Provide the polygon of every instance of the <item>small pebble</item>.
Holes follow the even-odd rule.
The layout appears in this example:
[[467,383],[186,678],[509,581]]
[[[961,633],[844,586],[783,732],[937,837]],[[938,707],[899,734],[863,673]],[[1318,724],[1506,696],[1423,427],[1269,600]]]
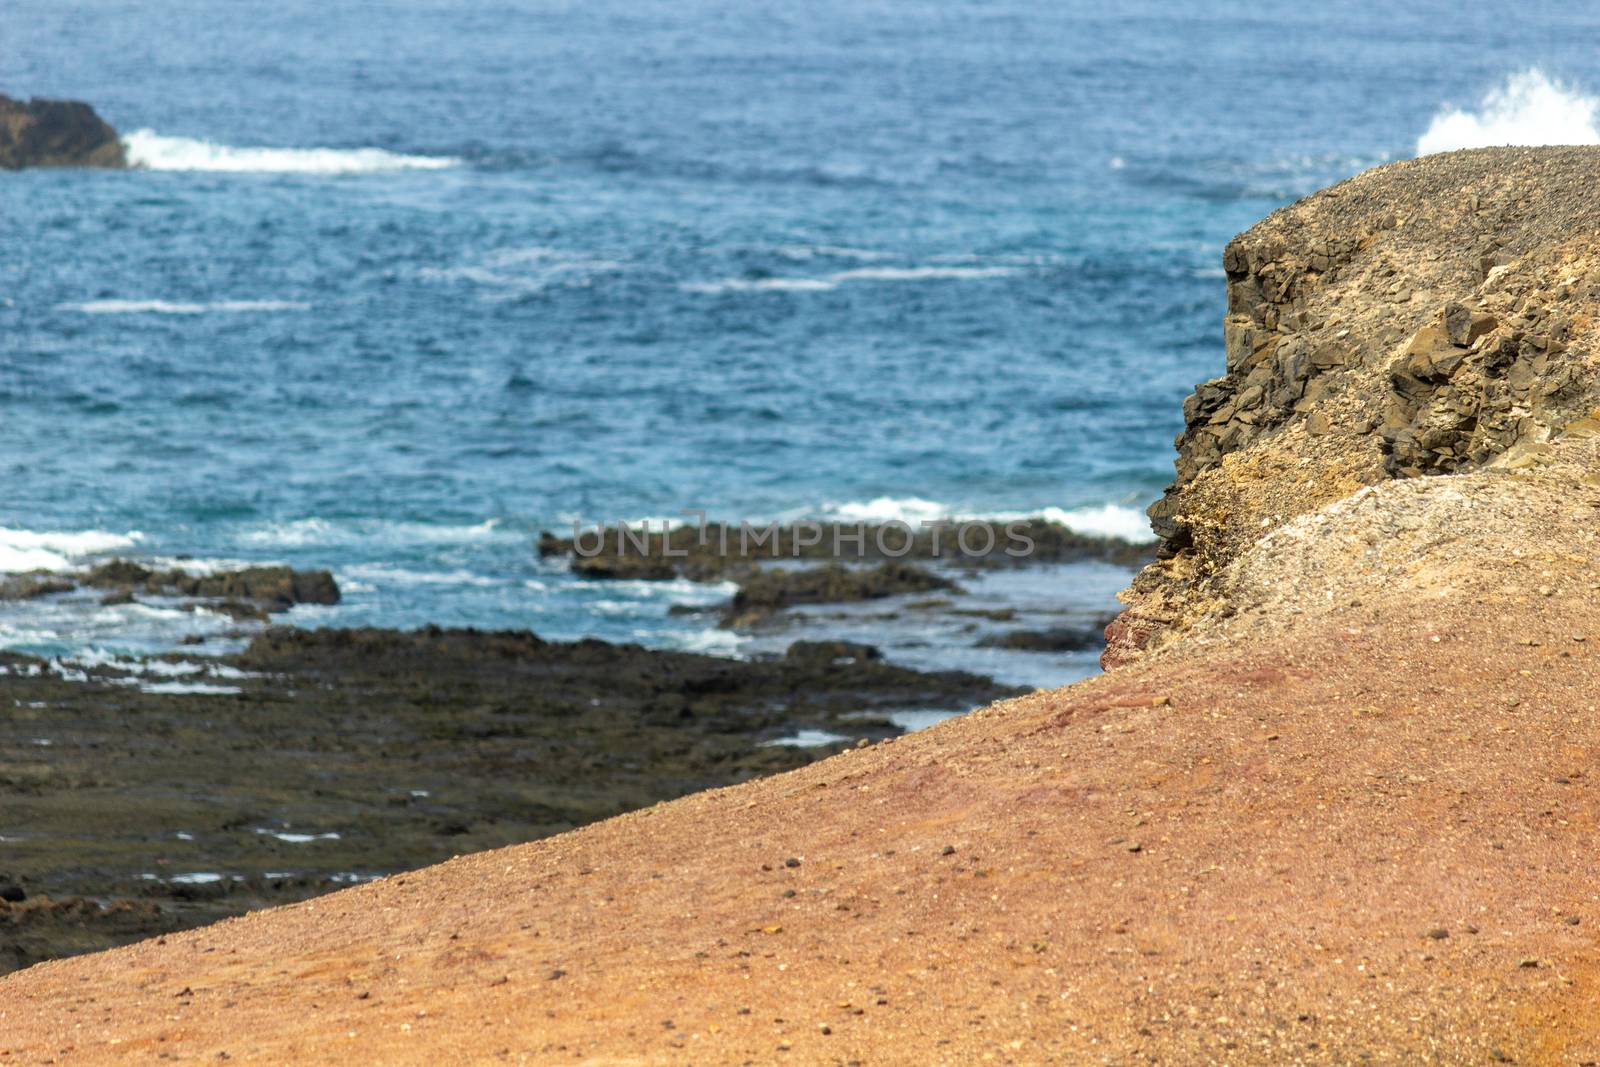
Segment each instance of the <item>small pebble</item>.
[[802,862],[799,858],[791,857],[784,860],[784,866],[791,869],[800,867]]

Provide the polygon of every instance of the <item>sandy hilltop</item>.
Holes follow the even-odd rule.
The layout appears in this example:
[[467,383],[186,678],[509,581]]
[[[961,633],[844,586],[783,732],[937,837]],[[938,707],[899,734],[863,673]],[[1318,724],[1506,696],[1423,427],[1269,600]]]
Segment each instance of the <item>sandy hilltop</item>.
[[1104,676],[1002,702],[920,733],[866,745],[797,770],[664,803],[531,844],[502,848],[113,951],[38,965],[0,980],[0,1063],[281,1062],[314,1063],[1549,1063],[1600,1063],[1600,861],[1596,857],[1600,552],[1600,385],[1596,381],[1600,148],[1474,150],[1384,166],[1277,212],[1228,246],[1227,371],[1188,400],[1175,485],[1153,511],[1163,557],[1141,572],[1111,633]]

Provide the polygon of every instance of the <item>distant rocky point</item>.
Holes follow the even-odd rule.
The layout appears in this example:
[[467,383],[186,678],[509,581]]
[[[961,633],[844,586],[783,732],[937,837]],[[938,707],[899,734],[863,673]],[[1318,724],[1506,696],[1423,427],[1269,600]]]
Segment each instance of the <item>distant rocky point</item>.
[[35,98],[25,102],[0,94],[0,170],[14,170],[31,167],[78,167],[123,168],[127,166],[125,152],[117,131],[98,116],[92,107],[83,102]]

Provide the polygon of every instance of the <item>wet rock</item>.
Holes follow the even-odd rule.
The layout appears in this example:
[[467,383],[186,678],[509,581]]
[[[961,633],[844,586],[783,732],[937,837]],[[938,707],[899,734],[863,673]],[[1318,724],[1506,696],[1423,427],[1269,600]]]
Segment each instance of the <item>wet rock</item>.
[[[1,884],[27,886],[26,903],[0,906],[0,971],[55,956],[99,948],[337,889],[350,879],[420,867],[460,854],[531,840],[693,792],[797,768],[839,749],[762,745],[763,741],[805,729],[876,741],[899,734],[887,715],[900,709],[969,709],[1022,691],[970,674],[918,672],[883,662],[865,646],[819,642],[778,658],[741,661],[596,641],[548,642],[533,634],[426,628],[415,631],[269,629],[254,636],[243,653],[221,658],[236,694],[152,694],[91,669],[88,682],[64,680],[39,659],[0,652],[7,700],[50,705],[52,746],[29,745],[42,730],[36,717],[0,716],[0,752],[27,752],[29,776],[0,780],[0,809],[18,826],[75,826],[82,832],[43,835],[7,863]],[[92,910],[29,911],[25,931],[17,914],[41,896],[131,901],[140,909],[113,921]],[[217,881],[174,881],[189,872],[217,873]],[[284,840],[270,831],[308,835],[311,840]]]
[[936,590],[959,591],[956,582],[913,564],[890,562],[871,568],[853,568],[836,564],[814,567],[761,570],[745,578],[724,613],[723,624],[730,627],[747,627],[757,623],[774,613],[798,605],[854,602]]
[[26,102],[0,94],[0,170],[13,170],[29,167],[82,167],[121,168],[127,165],[124,149],[116,131],[99,117],[89,105],[81,102],[35,98]]
[[574,538],[543,531],[537,544],[541,558],[568,558],[573,571],[587,577],[662,580],[681,577],[697,581],[737,578],[765,564],[836,562],[850,564],[939,561],[955,566],[1005,566],[1097,560],[1134,567],[1151,560],[1154,547],[1114,538],[1080,534],[1061,524],[1037,518],[1011,522],[976,521],[910,525],[825,522],[768,528],[718,523],[667,530],[608,526]]
[[786,649],[785,658],[801,662],[829,665],[848,663],[877,661],[882,659],[882,652],[874,646],[839,640],[829,641],[795,641]]
[[1094,623],[1077,626],[1064,626],[1041,630],[1015,630],[985,637],[977,642],[978,647],[991,647],[1039,653],[1062,653],[1102,648],[1105,642],[1104,629],[1114,620],[1114,616]]
[[37,572],[0,578],[0,601],[11,600],[30,600],[49,595],[70,591],[75,588],[74,583],[64,578],[44,572]]
[[115,595],[133,596],[137,591],[152,595],[179,596],[219,602],[214,606],[238,618],[258,618],[265,612],[281,612],[297,604],[331,605],[340,602],[340,592],[329,570],[296,571],[286,566],[258,566],[206,574],[192,574],[181,569],[158,571],[129,560],[117,559],[96,566],[80,578],[84,586],[113,589]]

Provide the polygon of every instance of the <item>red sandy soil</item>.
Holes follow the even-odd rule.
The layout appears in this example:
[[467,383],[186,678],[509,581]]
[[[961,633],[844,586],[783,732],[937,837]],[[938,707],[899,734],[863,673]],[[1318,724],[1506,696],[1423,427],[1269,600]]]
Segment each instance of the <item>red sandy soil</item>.
[[1597,858],[1600,612],[1581,597],[1513,598],[1484,606],[1434,602],[1385,613],[1353,607],[1247,646],[1196,651],[1006,703],[911,737],[845,754],[794,773],[688,798],[541,842],[487,853],[130,948],[38,966],[0,981],[0,1064],[156,1062],[714,1064],[1146,1063],[1590,1063],[1600,1059],[1600,868]]

